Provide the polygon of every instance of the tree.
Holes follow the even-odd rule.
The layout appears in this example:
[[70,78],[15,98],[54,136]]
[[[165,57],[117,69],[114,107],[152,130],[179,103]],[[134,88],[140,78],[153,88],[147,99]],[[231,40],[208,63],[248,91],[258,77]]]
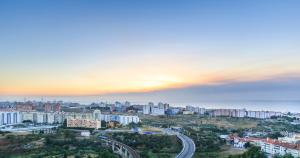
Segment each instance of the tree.
[[283,137],[283,136],[280,132],[276,132],[274,133],[268,134],[268,137],[274,139],[278,139],[278,137]]
[[65,130],[63,131],[64,139],[71,139],[71,140],[75,139],[75,135],[72,131],[68,130]]
[[32,123],[32,121],[30,120],[23,120],[22,123]]
[[65,151],[63,157],[66,158],[67,158],[67,153]]
[[106,150],[105,151],[99,152],[98,157],[99,158],[116,158],[116,156]]
[[295,158],[290,154],[288,154],[281,156],[277,154],[272,158]]
[[102,128],[106,128],[107,126],[107,122],[103,120],[101,120],[101,126]]
[[65,119],[62,125],[63,128],[66,128],[67,126],[67,119]]
[[247,148],[251,147],[251,144],[248,142],[244,144],[244,147]]
[[267,157],[260,149],[260,147],[255,146],[251,146],[253,147],[250,147],[247,151],[242,154],[238,155],[231,155],[227,158],[267,158]]

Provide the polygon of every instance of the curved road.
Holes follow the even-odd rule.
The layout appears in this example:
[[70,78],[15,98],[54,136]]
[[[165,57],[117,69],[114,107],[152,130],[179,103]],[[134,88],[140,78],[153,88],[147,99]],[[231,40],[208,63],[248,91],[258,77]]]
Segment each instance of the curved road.
[[175,157],[178,158],[192,158],[193,154],[194,156],[195,149],[195,145],[192,139],[182,134],[178,133],[177,136],[182,142],[183,148],[180,153]]

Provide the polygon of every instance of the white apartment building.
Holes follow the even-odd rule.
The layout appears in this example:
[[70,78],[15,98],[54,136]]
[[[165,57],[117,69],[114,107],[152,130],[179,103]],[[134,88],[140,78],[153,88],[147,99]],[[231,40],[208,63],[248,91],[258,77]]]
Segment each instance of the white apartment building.
[[300,145],[298,144],[284,143],[276,140],[266,139],[268,140],[261,141],[261,145],[260,146],[262,151],[272,155],[277,155],[275,154],[282,155],[291,154],[293,157],[298,158],[300,155]]
[[154,103],[150,102],[150,103],[147,104],[149,105],[144,105],[143,108],[143,114],[147,115],[151,114],[149,115],[156,115],[154,116],[161,115],[165,115],[165,113],[169,107],[169,104],[166,104],[159,102],[157,106],[154,106]]
[[262,119],[271,118],[273,116],[280,116],[283,114],[279,112],[265,111],[247,111],[247,117],[253,118],[257,118]]
[[300,144],[288,143],[277,140],[266,138],[268,139],[258,138],[244,138],[234,137],[233,141],[234,143],[234,147],[239,148],[244,148],[244,146],[246,142],[250,142],[255,145],[258,146],[260,146],[262,151],[272,156],[275,155],[279,155],[284,156],[282,155],[290,154],[294,157],[296,158],[300,157]]
[[58,123],[62,123],[63,121],[62,117],[62,113],[58,112],[52,112],[46,113],[44,112],[28,111],[26,112],[21,112],[20,114],[20,118],[21,122],[27,120],[32,121],[34,123],[45,123],[49,124]]
[[164,108],[154,107],[153,106],[151,113],[151,115],[155,115],[156,116],[161,115],[165,115],[165,111]]
[[0,111],[0,125],[9,125],[21,123],[20,117],[20,113],[16,111]]
[[151,114],[151,105],[147,104],[149,105],[144,105],[143,108],[143,114],[147,115]]
[[120,119],[120,124],[125,125],[127,125],[131,123],[136,123],[140,122],[140,121],[138,116],[131,116],[119,115]]
[[108,114],[104,114],[102,115],[101,116],[101,120],[105,121],[106,122],[114,121],[118,122],[122,125],[127,125],[131,123],[136,123],[140,122],[140,120],[138,116],[128,115],[114,115]]
[[293,133],[293,134],[288,135],[290,136],[280,137],[279,136],[278,140],[285,143],[289,143],[296,144],[298,142],[300,142],[300,135],[298,132],[297,134]]
[[186,111],[190,111],[198,114],[202,114],[202,116],[205,112],[205,109],[203,108],[190,106],[186,106]]

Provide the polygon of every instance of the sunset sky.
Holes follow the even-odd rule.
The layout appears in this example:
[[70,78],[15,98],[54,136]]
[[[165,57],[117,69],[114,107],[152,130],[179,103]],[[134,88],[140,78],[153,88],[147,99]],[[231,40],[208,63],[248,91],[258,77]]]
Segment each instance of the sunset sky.
[[296,78],[300,73],[300,1],[296,0],[209,0],[102,0],[18,0],[0,0],[0,95],[89,95],[126,92],[146,92],[156,90],[191,87],[191,86],[220,85],[230,82],[231,84],[245,82],[271,81],[283,78]]

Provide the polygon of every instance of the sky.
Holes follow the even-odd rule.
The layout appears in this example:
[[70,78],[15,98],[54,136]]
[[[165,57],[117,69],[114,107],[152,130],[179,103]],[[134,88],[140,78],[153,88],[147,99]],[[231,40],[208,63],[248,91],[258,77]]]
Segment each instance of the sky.
[[[272,87],[278,88],[278,83],[290,91],[292,86],[299,87],[295,79],[300,77],[300,1],[294,0],[225,0],[150,0],[101,0],[33,0],[29,1],[17,0],[0,0],[0,96],[21,96],[30,95],[53,96],[103,95],[119,93],[144,93],[160,91],[184,90],[209,86],[216,90],[230,83],[231,87],[225,92],[234,92],[243,83],[256,92],[264,92],[263,86],[257,86],[257,83],[265,83],[270,86],[268,94],[269,98],[276,98],[278,93],[272,93]],[[292,89],[294,96],[286,98],[296,99],[295,95],[297,90]],[[237,94],[244,91],[240,91],[233,97],[241,97]]]

